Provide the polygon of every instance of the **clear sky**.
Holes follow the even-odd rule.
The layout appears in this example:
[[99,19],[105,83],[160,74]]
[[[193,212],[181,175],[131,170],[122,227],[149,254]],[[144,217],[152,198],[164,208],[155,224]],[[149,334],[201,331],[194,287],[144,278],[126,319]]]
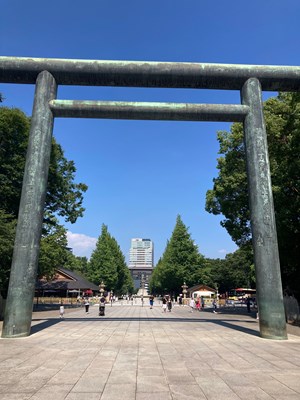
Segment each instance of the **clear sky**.
[[[300,1],[296,0],[209,1],[201,0],[125,0],[90,0],[82,1],[54,0],[47,2],[32,0],[2,0],[1,5],[0,28],[0,56],[83,59],[191,62],[274,65],[300,65],[299,39]],[[218,144],[216,134],[218,130],[229,130],[230,123],[138,121],[71,119],[55,119],[54,135],[63,148],[68,159],[74,160],[77,168],[76,181],[86,183],[89,187],[84,200],[85,214],[75,225],[67,224],[69,243],[76,255],[90,256],[104,223],[118,242],[127,259],[131,237],[151,238],[155,246],[155,262],[160,257],[175,225],[176,217],[179,213],[203,255],[212,258],[222,258],[236,248],[220,222],[221,218],[205,213],[205,195],[217,173]],[[234,91],[211,91],[170,89],[59,87],[58,98],[67,99],[145,101],[215,103],[240,103],[239,93]],[[0,90],[6,99],[3,105],[19,107],[29,116],[32,110],[34,87],[30,85],[0,85]],[[275,93],[266,93],[265,98]]]

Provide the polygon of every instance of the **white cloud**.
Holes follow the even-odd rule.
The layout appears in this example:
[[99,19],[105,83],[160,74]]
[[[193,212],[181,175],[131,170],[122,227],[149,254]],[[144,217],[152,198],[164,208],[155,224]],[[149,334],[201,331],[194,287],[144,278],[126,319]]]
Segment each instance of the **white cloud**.
[[220,249],[219,251],[218,249],[218,253],[222,254],[226,254],[229,252],[225,249]]
[[77,256],[84,256],[88,258],[90,257],[92,252],[95,248],[97,240],[98,239],[82,234],[74,233],[70,231],[67,232],[68,247],[72,248],[73,254]]

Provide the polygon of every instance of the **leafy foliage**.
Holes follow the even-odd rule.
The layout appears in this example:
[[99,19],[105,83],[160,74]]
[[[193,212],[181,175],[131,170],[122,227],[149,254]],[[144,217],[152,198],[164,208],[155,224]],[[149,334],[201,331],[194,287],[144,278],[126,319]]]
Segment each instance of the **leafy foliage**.
[[226,292],[234,288],[240,287],[255,288],[255,274],[253,262],[253,253],[251,245],[244,245],[233,253],[227,254],[224,260],[217,260],[220,261],[216,264],[216,260],[212,260],[215,267],[213,271],[214,273],[214,279],[221,293]]
[[[0,280],[0,288],[2,295],[6,295],[10,271],[16,222],[18,214],[29,133],[30,125],[30,120],[21,110],[4,107],[0,107],[0,235],[0,260],[1,265]],[[56,266],[64,266],[72,256],[67,247],[66,229],[59,225],[55,215],[63,216],[66,221],[75,222],[77,218],[83,215],[84,208],[82,207],[83,193],[87,190],[87,186],[81,183],[77,184],[74,181],[76,169],[73,161],[69,161],[65,158],[61,146],[53,139],[44,217],[43,236],[41,242],[39,265],[39,274],[51,277]]]
[[38,270],[38,275],[45,277],[48,279],[52,279],[56,268],[60,266],[68,265],[68,263],[71,257],[70,252],[67,246],[67,240],[66,229],[62,226],[58,224],[54,224],[51,228],[47,230],[47,234],[44,234],[41,241]]
[[26,154],[30,121],[21,110],[2,107],[0,109],[0,185],[1,189],[0,194],[0,208],[4,210],[16,218],[18,214],[18,211],[22,185]]
[[6,296],[8,285],[12,256],[14,240],[15,232],[16,220],[10,215],[6,213],[2,210],[0,210],[0,272],[0,288],[1,294],[5,299]]
[[89,273],[89,279],[96,284],[99,284],[102,280],[106,286],[106,290],[112,290],[116,293],[120,294],[129,292],[132,293],[133,289],[133,282],[128,268],[125,262],[125,258],[117,242],[110,234],[106,225],[102,224],[101,234],[97,241],[96,248],[92,254],[88,265]]
[[[30,120],[21,110],[2,107],[0,109],[0,184],[1,188],[0,197],[0,208],[16,217],[17,218],[21,193],[26,154],[30,124]],[[83,215],[84,208],[82,207],[83,193],[87,190],[87,186],[81,183],[77,184],[74,180],[76,169],[73,161],[68,161],[65,157],[61,147],[53,137],[52,144],[46,202],[45,208],[46,216],[51,218],[56,214],[64,217],[66,221],[76,222],[77,218]]]
[[187,228],[182,221],[179,215],[177,217],[176,224],[171,237],[167,244],[166,248],[162,257],[155,268],[150,281],[150,289],[152,292],[163,293],[172,293],[177,294],[181,291],[181,287],[185,280],[188,286],[190,286],[194,284],[199,274],[199,269],[204,265],[204,257],[199,253],[198,249],[193,240],[192,240]]
[[75,271],[79,274],[83,276],[88,276],[88,261],[87,257],[84,257],[76,256],[72,253],[70,253],[69,258],[67,264],[69,270]]
[[[299,248],[300,240],[300,156],[300,93],[292,94],[286,93],[270,99],[265,102],[264,109],[266,124],[274,201],[283,283],[297,290],[297,284],[300,280],[300,268],[299,264],[300,256]],[[221,213],[226,217],[221,223],[226,229],[234,241],[240,246],[251,242],[250,219],[248,204],[247,185],[242,124],[233,124],[230,132],[218,132],[218,138],[222,157],[218,158],[219,175],[214,180],[213,190],[207,190],[206,203],[206,210],[216,215]]]
[[52,145],[47,189],[46,204],[45,211],[51,215],[57,214],[62,217],[64,217],[67,222],[75,223],[78,217],[82,217],[84,210],[82,206],[83,198],[83,193],[87,190],[87,186],[82,183],[75,183],[74,181],[76,170],[74,161],[69,161],[64,157],[64,153],[60,145],[56,143],[53,138]]

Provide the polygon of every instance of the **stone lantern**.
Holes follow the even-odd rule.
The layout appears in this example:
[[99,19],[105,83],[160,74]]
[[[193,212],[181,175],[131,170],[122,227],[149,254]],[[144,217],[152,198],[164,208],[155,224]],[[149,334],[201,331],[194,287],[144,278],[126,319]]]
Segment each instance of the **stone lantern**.
[[182,287],[183,300],[183,304],[186,305],[187,303],[186,294],[187,296],[187,289],[188,287],[185,282],[184,283],[181,287]]
[[104,294],[104,289],[106,285],[105,285],[103,281],[102,280],[100,285],[99,286],[100,296],[101,298]]

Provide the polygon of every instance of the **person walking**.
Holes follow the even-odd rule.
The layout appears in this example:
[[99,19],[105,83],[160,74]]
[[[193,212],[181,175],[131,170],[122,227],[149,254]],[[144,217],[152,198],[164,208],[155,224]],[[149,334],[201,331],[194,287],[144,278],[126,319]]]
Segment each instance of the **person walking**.
[[60,318],[63,319],[64,319],[64,306],[62,302],[60,305],[59,314],[60,312]]
[[189,305],[190,307],[190,312],[192,313],[195,307],[195,301],[193,297],[192,298],[191,296]]
[[205,301],[203,296],[201,296],[201,309],[204,309],[205,305]]
[[163,311],[165,314],[167,310],[167,301],[166,297],[163,297],[162,301],[162,305]]
[[104,296],[103,295],[100,299],[99,308],[99,316],[105,316],[105,306],[106,300]]
[[84,303],[85,307],[86,314],[90,313],[89,312],[89,308],[90,304],[88,298],[86,298]]
[[178,299],[178,302],[181,307],[182,305],[182,295],[181,293]]
[[154,301],[154,297],[152,294],[149,299],[150,307],[151,310],[153,307]]
[[217,313],[217,303],[216,299],[214,299],[212,304],[213,306],[213,313]]
[[247,297],[246,302],[247,308],[247,312],[250,313],[251,311],[251,304],[250,299],[251,298]]
[[171,312],[172,308],[172,299],[170,296],[167,301],[167,307],[169,312]]

